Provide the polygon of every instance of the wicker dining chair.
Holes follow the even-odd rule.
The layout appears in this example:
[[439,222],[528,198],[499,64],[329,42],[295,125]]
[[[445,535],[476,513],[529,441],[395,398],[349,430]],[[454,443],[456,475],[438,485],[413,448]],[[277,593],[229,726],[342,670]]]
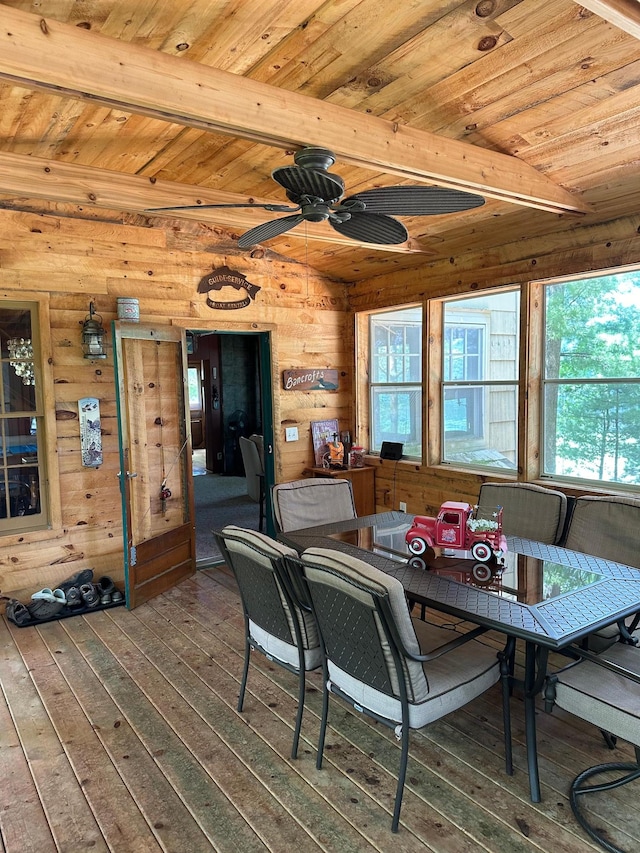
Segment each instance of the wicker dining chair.
[[401,755],[391,829],[397,832],[408,760],[409,730],[421,728],[469,702],[491,687],[502,677],[502,699],[507,771],[512,773],[508,675],[509,667],[508,654],[497,654],[496,650],[474,639],[485,630],[479,627],[465,635],[411,618],[401,583],[395,578],[358,559],[334,550],[315,548],[304,551],[299,561],[285,558],[290,572],[302,571],[311,606],[319,627],[323,657],[323,706],[316,767],[321,768],[327,727],[330,693],[340,697],[358,711],[392,728],[401,742]]
[[256,650],[298,677],[298,703],[291,756],[296,759],[304,708],[306,680],[305,673],[321,666],[321,653],[317,628],[314,618],[310,612],[301,608],[283,565],[282,558],[297,556],[297,552],[261,533],[230,525],[214,534],[225,562],[232,571],[237,582],[242,602],[245,622],[245,646],[244,665],[238,700],[238,710],[242,712],[248,676],[251,651]]

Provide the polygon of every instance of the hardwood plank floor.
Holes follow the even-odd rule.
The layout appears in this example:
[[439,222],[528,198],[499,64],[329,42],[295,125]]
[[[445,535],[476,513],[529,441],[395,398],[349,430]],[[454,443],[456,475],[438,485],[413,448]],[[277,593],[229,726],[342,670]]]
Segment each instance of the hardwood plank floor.
[[[122,607],[23,629],[0,620],[0,776],[1,780],[0,853],[100,851],[174,851],[178,853],[318,850],[347,853],[354,851],[458,853],[586,853],[597,850],[574,821],[566,796],[569,780],[588,765],[613,759],[596,730],[561,712],[537,713],[543,802],[529,803],[522,705],[517,693],[512,701],[516,773],[510,778],[504,772],[499,688],[495,688],[461,710],[411,736],[411,754],[399,835],[389,832],[399,753],[393,733],[333,701],[323,770],[316,770],[315,759],[321,695],[319,674],[310,674],[299,759],[289,759],[297,688],[295,678],[257,654],[253,657],[244,712],[236,712],[243,648],[243,622],[234,582],[224,569],[208,569],[131,612]],[[599,820],[623,849],[636,848],[640,837],[633,785],[605,796],[594,806]],[[622,761],[631,757],[632,750],[625,745],[615,751]],[[500,637],[485,634],[486,641],[499,645]]]

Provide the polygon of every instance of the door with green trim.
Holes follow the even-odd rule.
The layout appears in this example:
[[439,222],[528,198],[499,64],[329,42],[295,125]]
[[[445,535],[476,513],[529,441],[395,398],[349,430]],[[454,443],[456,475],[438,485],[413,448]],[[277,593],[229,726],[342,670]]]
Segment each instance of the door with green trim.
[[152,326],[116,321],[113,326],[120,460],[120,480],[122,503],[127,607],[132,608],[165,591],[195,571],[195,538],[190,426],[187,390],[187,360],[185,336],[182,330],[167,326]]

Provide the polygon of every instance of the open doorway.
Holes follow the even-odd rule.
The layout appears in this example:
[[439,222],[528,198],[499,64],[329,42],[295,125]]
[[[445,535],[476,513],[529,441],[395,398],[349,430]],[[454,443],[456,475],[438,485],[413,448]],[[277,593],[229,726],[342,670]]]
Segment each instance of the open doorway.
[[[193,454],[196,542],[196,559],[199,569],[219,561],[221,557],[211,532],[231,523],[258,531],[260,520],[260,503],[249,495],[239,440],[254,435],[263,436],[264,447],[272,448],[270,356],[268,333],[223,333],[189,329],[187,336],[189,393]],[[264,484],[265,492],[269,487],[271,478],[266,474]]]

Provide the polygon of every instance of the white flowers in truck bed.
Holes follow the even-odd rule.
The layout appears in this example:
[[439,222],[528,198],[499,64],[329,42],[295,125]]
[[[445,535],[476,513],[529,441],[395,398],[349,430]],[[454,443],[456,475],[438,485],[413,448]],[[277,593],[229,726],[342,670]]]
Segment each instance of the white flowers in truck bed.
[[469,518],[467,522],[467,527],[474,532],[486,532],[498,530],[498,522],[487,519],[479,519]]

